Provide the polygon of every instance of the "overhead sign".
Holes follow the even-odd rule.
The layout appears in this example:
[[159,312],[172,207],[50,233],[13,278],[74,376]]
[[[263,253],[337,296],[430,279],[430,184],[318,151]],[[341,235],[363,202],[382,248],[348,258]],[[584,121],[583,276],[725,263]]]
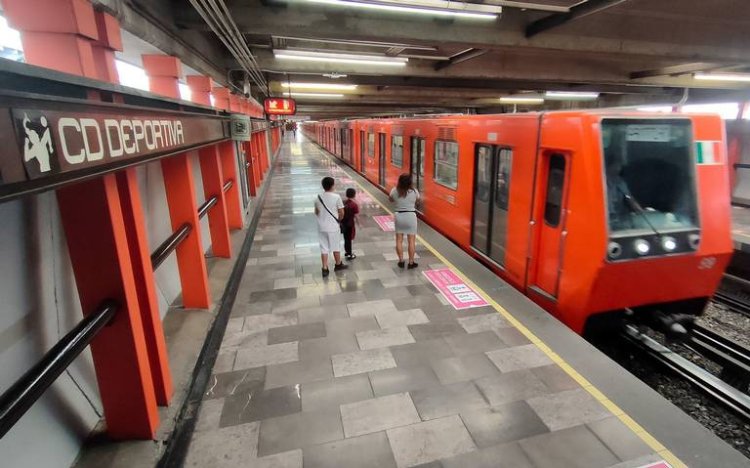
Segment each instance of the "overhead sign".
[[296,112],[296,103],[294,99],[288,98],[265,98],[264,104],[265,112],[269,115],[294,115]]

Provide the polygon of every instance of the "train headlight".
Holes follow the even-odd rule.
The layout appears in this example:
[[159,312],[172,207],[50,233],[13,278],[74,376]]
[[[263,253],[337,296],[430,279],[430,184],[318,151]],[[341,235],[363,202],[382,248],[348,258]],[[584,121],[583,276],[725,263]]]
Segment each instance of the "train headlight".
[[616,242],[612,241],[613,242],[609,242],[607,250],[609,258],[615,259],[619,257],[622,253],[622,248],[620,244]]
[[635,250],[637,254],[642,256],[648,254],[650,250],[650,245],[646,240],[642,239],[636,239],[633,245]]
[[688,243],[690,247],[694,250],[698,250],[697,249],[700,243],[700,235],[698,234],[693,233],[688,236]]
[[661,245],[664,251],[668,252],[672,252],[677,248],[677,244],[676,240],[672,237],[666,236],[661,239]]

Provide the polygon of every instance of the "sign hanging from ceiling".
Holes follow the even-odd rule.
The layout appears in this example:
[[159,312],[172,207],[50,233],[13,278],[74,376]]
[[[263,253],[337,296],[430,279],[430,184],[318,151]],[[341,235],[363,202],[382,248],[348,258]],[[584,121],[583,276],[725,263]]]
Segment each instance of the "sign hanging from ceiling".
[[266,98],[264,102],[264,106],[266,114],[271,115],[294,115],[296,112],[296,103],[294,99],[288,98]]

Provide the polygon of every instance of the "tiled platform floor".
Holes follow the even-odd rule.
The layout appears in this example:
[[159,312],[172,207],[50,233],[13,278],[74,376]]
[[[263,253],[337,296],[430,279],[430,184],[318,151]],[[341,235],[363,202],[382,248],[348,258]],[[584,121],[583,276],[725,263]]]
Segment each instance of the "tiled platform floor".
[[474,467],[636,467],[656,458],[644,443],[490,307],[456,311],[446,303],[421,272],[442,264],[422,245],[418,246],[420,269],[408,271],[396,267],[392,233],[383,232],[370,217],[386,213],[373,202],[363,202],[362,225],[355,241],[356,258],[348,270],[322,279],[313,205],[323,175],[343,175],[311,142],[285,142],[240,289],[187,458],[187,466],[214,467]]

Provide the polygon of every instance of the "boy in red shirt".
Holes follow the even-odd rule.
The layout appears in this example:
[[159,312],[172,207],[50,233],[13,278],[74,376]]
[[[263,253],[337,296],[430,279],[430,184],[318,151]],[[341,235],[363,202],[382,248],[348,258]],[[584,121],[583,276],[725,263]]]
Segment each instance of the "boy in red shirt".
[[352,241],[355,237],[356,233],[355,223],[357,220],[357,216],[359,213],[359,207],[355,200],[356,195],[356,191],[353,187],[346,190],[346,195],[347,199],[344,203],[344,215],[341,224],[341,228],[344,238],[345,256],[348,260],[352,260],[356,258],[356,256],[352,251]]

